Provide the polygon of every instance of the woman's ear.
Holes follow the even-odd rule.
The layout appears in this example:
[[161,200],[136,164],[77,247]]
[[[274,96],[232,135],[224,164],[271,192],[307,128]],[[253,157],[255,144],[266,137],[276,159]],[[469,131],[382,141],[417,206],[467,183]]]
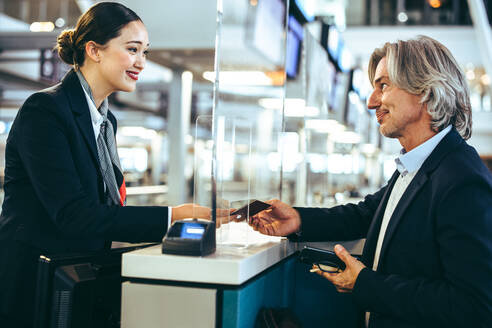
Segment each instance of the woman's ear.
[[99,63],[101,59],[100,58],[100,47],[93,41],[88,41],[85,46],[85,51],[88,58],[97,63]]

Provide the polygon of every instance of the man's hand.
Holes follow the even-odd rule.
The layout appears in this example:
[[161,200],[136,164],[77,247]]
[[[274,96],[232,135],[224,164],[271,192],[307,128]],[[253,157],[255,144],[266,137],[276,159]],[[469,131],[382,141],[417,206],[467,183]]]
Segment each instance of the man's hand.
[[277,199],[273,199],[266,202],[272,206],[268,209],[263,211],[251,217],[250,224],[253,228],[255,230],[267,235],[278,236],[285,236],[295,232],[299,231],[301,224],[300,214],[293,208]]
[[[353,289],[358,276],[360,272],[365,266],[364,264],[353,257],[350,254],[345,248],[340,245],[336,245],[334,249],[336,254],[346,265],[345,270],[339,273],[332,273],[324,272],[320,270],[316,270],[317,273],[325,278],[334,284],[338,292],[347,293],[352,292]],[[312,269],[317,268],[315,264]]]
[[237,209],[233,208],[229,208],[231,209],[217,209],[216,212],[216,227],[217,229],[221,227],[221,225],[227,224],[231,222],[235,222],[234,218],[229,215]]

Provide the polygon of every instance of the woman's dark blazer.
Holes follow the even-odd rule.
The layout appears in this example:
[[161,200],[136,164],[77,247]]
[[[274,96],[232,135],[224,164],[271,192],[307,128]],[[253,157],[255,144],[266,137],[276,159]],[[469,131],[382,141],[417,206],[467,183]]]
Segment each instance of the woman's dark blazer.
[[[12,257],[20,248],[33,254],[44,253],[48,254],[100,250],[111,241],[143,242],[142,241],[160,241],[167,229],[167,207],[106,206],[103,181],[100,171],[96,145],[91,118],[86,98],[76,73],[72,70],[65,77],[62,82],[48,89],[36,93],[28,98],[17,114],[8,137],[6,146],[5,197],[0,218],[0,254],[2,258],[0,268],[0,313],[11,295],[5,292],[12,290],[11,285],[16,274],[29,279],[24,271],[25,267],[13,264],[20,259]],[[108,114],[116,133],[116,122],[113,114]]]

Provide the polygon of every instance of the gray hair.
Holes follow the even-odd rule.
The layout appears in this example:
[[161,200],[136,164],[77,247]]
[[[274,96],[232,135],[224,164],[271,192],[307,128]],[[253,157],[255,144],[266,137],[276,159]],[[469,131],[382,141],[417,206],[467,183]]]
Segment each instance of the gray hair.
[[427,36],[418,36],[417,38],[405,41],[399,40],[394,43],[385,43],[383,47],[375,49],[371,56],[369,63],[369,78],[372,84],[374,78],[377,65],[383,57],[387,57],[387,68],[390,81],[399,88],[413,94],[422,96],[421,103],[427,103],[427,110],[431,118],[431,127],[433,131],[438,132],[442,130],[451,123],[465,140],[471,136],[472,128],[472,115],[468,85],[464,74],[449,50],[439,42]]

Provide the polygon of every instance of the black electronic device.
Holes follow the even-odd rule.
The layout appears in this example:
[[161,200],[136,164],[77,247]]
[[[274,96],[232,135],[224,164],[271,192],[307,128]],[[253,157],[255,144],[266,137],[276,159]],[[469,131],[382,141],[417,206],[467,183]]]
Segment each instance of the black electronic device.
[[306,1],[298,0],[290,0],[289,3],[289,13],[296,17],[297,20],[302,24],[310,22],[314,20],[315,19],[314,15],[305,8],[306,7],[304,3]]
[[257,200],[253,200],[248,204],[242,207],[231,213],[230,214],[231,219],[235,221],[242,221],[248,219],[252,216],[258,213],[271,207],[271,205],[267,203]]
[[162,253],[165,254],[181,255],[196,256],[205,256],[215,252],[216,246],[215,222],[196,219],[187,219],[174,222],[164,237],[162,244]]
[[[337,256],[335,252],[328,250],[306,246],[300,251],[299,258],[301,262],[309,264],[322,265],[320,266],[330,267],[341,270],[345,270],[346,266],[344,262]],[[357,256],[351,255],[357,258],[360,258]]]
[[33,328],[76,328],[89,327],[106,328],[119,327],[120,323],[121,291],[121,284],[124,280],[121,276],[121,257],[123,253],[156,244],[147,243],[129,247],[107,250],[55,255],[51,256],[40,256],[37,275],[37,285],[35,303],[35,310]]

